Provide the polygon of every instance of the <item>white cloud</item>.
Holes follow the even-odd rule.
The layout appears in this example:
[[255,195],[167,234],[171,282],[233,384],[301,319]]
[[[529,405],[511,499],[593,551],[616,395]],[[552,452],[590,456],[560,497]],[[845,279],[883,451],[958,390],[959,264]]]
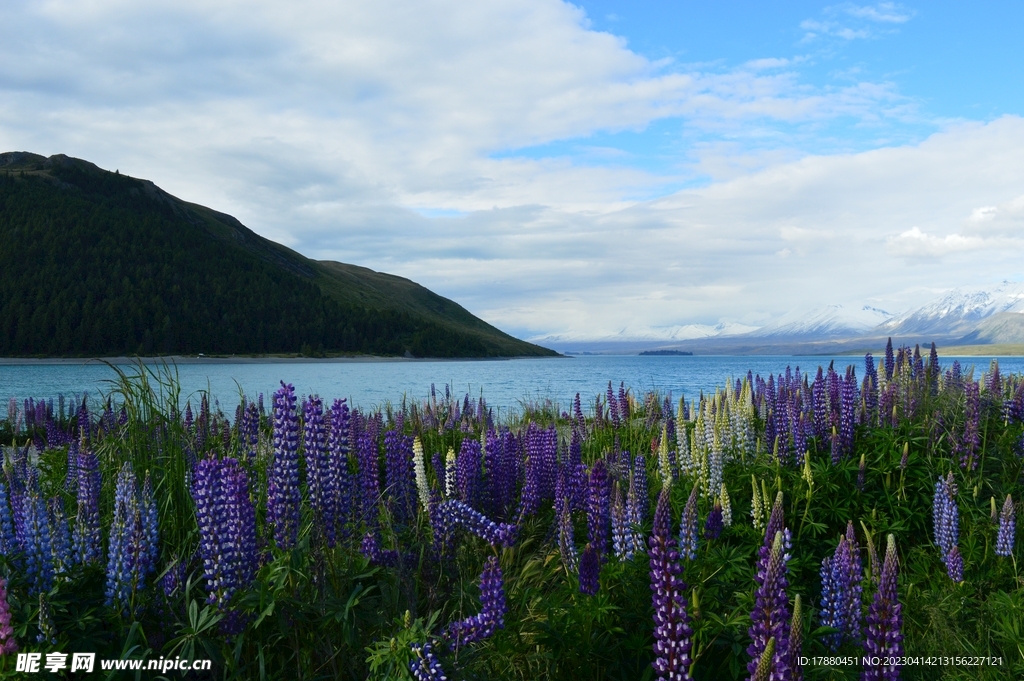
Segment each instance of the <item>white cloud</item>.
[[904,23],[914,16],[913,11],[896,3],[885,2],[874,5],[865,6],[849,5],[843,6],[844,11],[851,16],[881,23]]
[[[784,59],[760,59],[732,69],[654,62],[632,51],[616,36],[591,30],[582,9],[554,0],[520,0],[345,3],[323,0],[221,2],[100,0],[0,3],[0,148],[69,154],[154,181],[172,193],[235,215],[255,230],[315,257],[339,259],[413,278],[505,328],[524,333],[613,332],[617,329],[758,320],[799,307],[867,298],[883,309],[901,310],[900,297],[974,281],[983,257],[987,273],[1013,272],[1021,253],[1014,242],[971,231],[970,214],[980,207],[997,207],[986,230],[1013,224],[1024,168],[1024,121],[1014,117],[949,129],[918,144],[831,156],[808,156],[789,144],[780,127],[810,127],[842,119],[865,123],[905,115],[908,102],[892,84],[854,81],[845,88],[812,89]],[[582,148],[596,132],[641,130],[664,119],[701,134],[702,146],[681,153],[664,172],[627,166],[600,149],[570,157],[532,158],[517,149],[572,139]],[[900,22],[846,13],[852,29]],[[714,178],[709,185],[678,191],[696,171]],[[898,7],[875,5],[879,16],[902,16]],[[971,249],[948,247],[949,235],[964,239]],[[906,236],[917,225],[928,225],[926,234]]]

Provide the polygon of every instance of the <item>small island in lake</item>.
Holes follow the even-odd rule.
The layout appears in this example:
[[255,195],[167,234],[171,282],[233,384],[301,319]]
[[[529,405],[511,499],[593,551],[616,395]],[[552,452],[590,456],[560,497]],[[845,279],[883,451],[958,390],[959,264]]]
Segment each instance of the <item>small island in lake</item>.
[[688,351],[670,350],[650,350],[646,351],[639,352],[639,356],[691,356],[694,354]]

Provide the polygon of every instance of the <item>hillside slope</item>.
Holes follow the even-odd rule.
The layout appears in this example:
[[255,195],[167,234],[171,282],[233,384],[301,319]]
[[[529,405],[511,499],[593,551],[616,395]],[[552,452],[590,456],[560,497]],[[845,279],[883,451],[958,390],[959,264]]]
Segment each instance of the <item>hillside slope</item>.
[[457,304],[405,279],[342,263],[314,261],[254,233],[231,216],[172,197],[151,182],[104,171],[90,163],[60,155],[47,158],[23,152],[0,153],[0,356],[77,356],[190,353],[347,353],[433,357],[537,356],[556,353],[514,338],[477,318]]

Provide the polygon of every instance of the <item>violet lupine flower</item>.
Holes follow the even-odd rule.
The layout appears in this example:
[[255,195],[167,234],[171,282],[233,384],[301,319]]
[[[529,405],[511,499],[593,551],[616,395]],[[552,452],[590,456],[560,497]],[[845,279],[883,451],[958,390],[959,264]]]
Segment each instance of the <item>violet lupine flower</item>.
[[639,452],[633,460],[632,474],[626,501],[626,511],[628,523],[633,527],[637,541],[633,548],[637,551],[643,551],[643,542],[639,528],[644,523],[648,502],[648,482],[645,457]]
[[493,546],[510,547],[514,545],[518,530],[517,526],[504,523],[496,523],[463,502],[456,500],[447,500],[439,504],[438,512],[439,524],[436,529],[443,534],[448,534],[454,527],[462,527],[473,534],[485,540]]
[[867,421],[870,425],[876,423],[878,408],[878,389],[879,385],[877,372],[875,366],[874,359],[870,352],[865,355],[865,375],[862,387],[862,393],[864,401]]
[[501,569],[496,557],[490,556],[480,576],[480,599],[482,607],[479,614],[449,624],[441,635],[454,649],[486,638],[504,626],[504,616],[507,610]]
[[620,427],[619,406],[613,391],[612,382],[609,380],[607,391],[607,401],[609,405],[610,417],[611,422],[614,429],[618,429]]
[[867,618],[867,637],[865,643],[865,652],[870,659],[879,660],[879,665],[866,665],[861,677],[863,681],[888,680],[899,679],[900,666],[898,662],[903,654],[901,627],[902,627],[901,606],[898,599],[897,584],[898,568],[894,536],[890,534],[878,589],[870,606]]
[[416,512],[415,487],[416,483],[414,465],[413,437],[404,435],[400,431],[390,430],[385,435],[385,478],[389,501],[395,522],[400,525],[406,525],[414,519]]
[[997,556],[1008,557],[1013,554],[1015,536],[1015,529],[1014,506],[1011,495],[1007,495],[1006,501],[1005,501],[999,517],[999,527],[997,537],[995,552]]
[[708,539],[715,539],[719,537],[723,529],[723,524],[722,507],[720,501],[716,498],[712,509],[707,517],[704,528],[704,536]]
[[255,577],[257,564],[255,512],[250,498],[247,476],[235,458],[220,459],[204,459],[197,464],[194,477],[193,493],[200,536],[200,548],[209,603],[215,604],[220,611],[226,610],[234,593],[249,586]]
[[569,500],[563,498],[562,508],[559,514],[559,533],[558,540],[560,553],[563,565],[569,573],[575,573],[578,568],[578,557],[574,537],[574,531]]
[[18,646],[11,623],[11,613],[8,601],[7,580],[0,577],[0,656],[10,654],[18,650]]
[[48,591],[52,586],[54,573],[51,540],[46,506],[35,490],[28,490],[22,498],[23,532],[20,543],[24,559],[24,574],[29,586],[28,591],[31,596]]
[[952,472],[950,472],[945,480],[940,476],[936,486],[933,502],[933,523],[935,542],[940,547],[940,557],[943,563],[947,563],[947,556],[958,541],[959,512],[955,498],[957,491],[957,487],[953,480]]
[[397,564],[398,560],[398,552],[395,550],[383,550],[380,545],[374,532],[366,532],[363,538],[360,547],[360,551],[371,563],[391,567]]
[[751,616],[752,623],[749,632],[752,642],[746,651],[752,658],[748,665],[748,672],[753,676],[757,670],[759,660],[765,650],[769,639],[774,638],[776,644],[772,659],[771,678],[788,679],[791,672],[789,649],[789,632],[787,627],[790,623],[789,604],[785,589],[789,585],[786,577],[788,560],[789,532],[787,528],[776,532],[770,550],[765,544],[761,547],[755,579],[758,585],[755,597],[755,606]]
[[138,554],[137,547],[132,544],[136,537],[135,527],[139,520],[139,508],[136,487],[136,478],[129,464],[125,462],[118,474],[115,490],[114,510],[109,533],[109,544],[106,577],[106,604],[110,606],[119,605],[122,612],[126,611],[136,588],[135,572],[137,567],[135,561]]
[[[698,542],[698,516],[697,505],[698,485],[695,484],[685,506],[681,519],[679,542],[679,552],[681,557],[692,561],[696,558]],[[719,506],[719,520],[721,510]]]
[[353,485],[349,468],[349,410],[345,399],[335,400],[332,405],[330,415],[330,432],[328,444],[329,456],[325,486],[330,486],[334,491],[334,495],[325,499],[323,510],[324,529],[329,548],[334,546],[339,532],[343,530],[352,513],[352,501]]
[[962,436],[960,440],[960,464],[962,468],[976,469],[978,462],[976,456],[977,450],[980,443],[979,427],[980,409],[980,397],[978,384],[970,380],[964,387],[965,401],[965,422]]
[[848,540],[846,536],[842,536],[833,556],[824,558],[821,569],[822,587],[821,614],[821,624],[838,630],[826,636],[826,644],[833,652],[837,650],[845,636],[855,642],[859,636],[859,630],[861,586],[860,561],[855,555],[856,549]]
[[633,556],[633,546],[629,524],[622,498],[621,489],[617,483],[614,486],[613,501],[611,507],[611,517],[613,552],[617,560],[631,560]]
[[692,638],[693,631],[689,624],[690,619],[687,612],[686,585],[680,577],[682,570],[671,529],[671,515],[668,489],[662,489],[655,512],[653,531],[649,541],[650,576],[654,617],[654,670],[658,679],[690,679]]
[[610,532],[610,480],[603,459],[598,459],[592,467],[589,479],[587,515],[588,525],[588,541],[603,561],[608,553],[608,543]]
[[619,411],[620,418],[624,421],[628,423],[630,416],[630,403],[628,398],[626,389],[624,387],[624,382],[620,382],[618,393]]
[[952,581],[959,584],[963,581],[963,573],[964,567],[962,554],[960,552],[958,546],[954,545],[949,552],[946,560],[947,574]]
[[67,459],[67,474],[65,484],[65,489],[70,490],[77,490],[78,486],[78,468],[77,463],[79,451],[79,446],[77,440],[72,440],[68,446]]
[[447,677],[439,661],[433,651],[431,643],[426,643],[422,646],[416,643],[412,643],[411,648],[415,657],[410,663],[410,671],[416,681],[447,681]]
[[17,541],[12,521],[12,517],[8,499],[7,485],[0,481],[0,554],[4,555],[9,557],[17,553],[20,548]]
[[74,555],[72,549],[71,539],[67,519],[64,514],[62,502],[59,497],[55,497],[50,500],[49,507],[49,518],[53,564],[55,574],[62,574],[68,572],[74,564]]
[[361,521],[369,526],[376,525],[378,513],[378,504],[381,498],[379,462],[379,455],[376,436],[372,429],[373,419],[368,419],[366,428],[359,434],[356,440],[356,449],[359,471],[359,497],[361,501]]
[[579,561],[579,589],[582,594],[593,596],[599,591],[599,585],[600,559],[598,552],[594,550],[592,546],[588,543]]
[[141,576],[148,577],[155,571],[160,552],[159,545],[159,531],[158,512],[149,472],[147,470],[139,498],[140,521],[136,526],[137,541],[142,549],[139,559],[139,572]]
[[888,339],[885,351],[884,367],[886,375],[887,382],[892,380],[895,367],[895,362],[893,354],[893,349],[891,337]]
[[298,446],[298,421],[296,411],[296,398],[293,386],[282,381],[282,387],[274,393],[273,458],[268,480],[267,522],[273,529],[275,542],[280,549],[289,550],[295,545],[299,527],[300,504]]
[[83,565],[102,562],[102,555],[99,504],[101,477],[96,456],[84,442],[78,451],[76,463],[77,472],[77,512],[73,533],[73,544],[78,563]]
[[330,457],[327,448],[327,434],[324,422],[322,402],[319,396],[311,396],[304,402],[303,455],[304,453],[306,483],[310,506],[314,516],[313,527],[318,536],[326,540],[329,530],[333,524],[333,509],[337,491],[334,487],[337,477],[332,474]]
[[456,460],[456,485],[458,497],[465,503],[474,508],[481,508],[480,502],[482,494],[482,455],[480,442],[475,439],[466,437],[461,444],[459,454]]

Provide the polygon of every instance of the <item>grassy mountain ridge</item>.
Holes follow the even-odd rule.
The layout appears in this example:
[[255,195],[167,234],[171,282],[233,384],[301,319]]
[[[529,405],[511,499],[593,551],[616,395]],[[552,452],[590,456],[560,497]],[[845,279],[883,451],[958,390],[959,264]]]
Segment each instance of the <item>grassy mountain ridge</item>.
[[549,355],[555,353],[508,336],[452,302],[408,280],[351,265],[314,261],[256,234],[229,215],[175,198],[151,182],[105,171],[88,162],[59,155],[48,158],[24,152],[0,153],[0,354],[21,356],[206,353],[256,354],[284,352],[314,352],[451,357]]

